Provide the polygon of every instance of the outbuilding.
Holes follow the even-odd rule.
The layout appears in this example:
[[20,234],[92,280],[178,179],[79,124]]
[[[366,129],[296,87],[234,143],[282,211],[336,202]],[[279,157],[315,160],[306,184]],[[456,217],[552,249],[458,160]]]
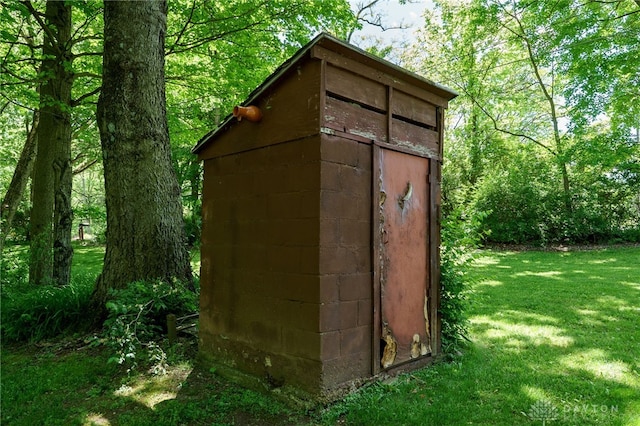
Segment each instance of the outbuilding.
[[214,130],[204,136],[193,150],[204,163],[201,258],[200,357],[218,366],[219,371],[231,372],[262,385],[314,400],[330,400],[372,378],[417,368],[430,363],[441,350],[439,309],[440,175],[443,152],[444,111],[456,93],[326,34],[321,34],[285,62]]

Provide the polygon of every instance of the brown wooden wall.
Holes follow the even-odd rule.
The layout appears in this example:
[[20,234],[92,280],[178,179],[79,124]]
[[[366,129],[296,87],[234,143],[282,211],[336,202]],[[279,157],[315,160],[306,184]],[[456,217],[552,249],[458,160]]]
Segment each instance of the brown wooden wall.
[[397,150],[414,155],[441,160],[442,156],[438,125],[438,114],[439,106],[435,102],[441,103],[443,99],[434,99],[432,94],[427,95],[412,87],[406,87],[398,82],[373,74],[366,68],[354,65],[354,73],[329,64],[325,68],[325,105],[322,125],[325,132],[340,135],[364,142],[368,141]]

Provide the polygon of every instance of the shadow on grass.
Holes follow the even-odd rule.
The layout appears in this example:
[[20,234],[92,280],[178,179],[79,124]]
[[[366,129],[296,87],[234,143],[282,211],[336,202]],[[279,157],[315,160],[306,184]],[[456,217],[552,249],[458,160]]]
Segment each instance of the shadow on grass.
[[520,406],[531,420],[557,420],[567,424],[637,424],[640,420],[640,290],[640,267],[637,262],[640,252],[637,248],[591,252],[551,253],[547,252],[503,253],[490,253],[478,262],[476,273],[480,283],[475,287],[472,332],[481,351],[506,367],[515,377],[509,379],[502,368],[496,372],[511,382],[510,391],[526,398]]
[[464,354],[451,360],[401,377],[391,386],[373,385],[330,409],[325,418],[325,423],[365,424],[512,425],[516,424],[609,425],[640,425],[640,335],[639,323],[640,305],[640,248],[605,251],[557,253],[553,252],[485,252],[475,265],[473,273],[478,282],[471,297],[472,305],[470,312],[472,343]]
[[558,253],[546,252],[485,252],[476,264],[474,273],[478,281],[472,296],[473,304],[470,313],[472,343],[464,355],[400,377],[390,384],[375,383],[310,418],[303,413],[290,411],[266,397],[230,384],[210,372],[188,367],[174,369],[168,377],[127,379],[125,373],[106,365],[107,354],[103,351],[66,349],[62,355],[40,350],[35,353],[7,353],[3,347],[2,371],[2,425],[53,424],[167,425],[182,424],[350,424],[455,425],[470,424],[491,425],[538,424],[587,425],[640,425],[640,248],[603,251]]
[[161,426],[186,425],[294,425],[301,424],[300,417],[285,407],[263,395],[244,389],[200,368],[192,368],[190,363],[174,365],[164,375],[136,374],[129,376],[121,366],[107,363],[109,352],[101,348],[83,348],[67,347],[57,344],[43,349],[31,345],[12,348],[11,352],[3,350],[2,389],[2,425],[145,425]]

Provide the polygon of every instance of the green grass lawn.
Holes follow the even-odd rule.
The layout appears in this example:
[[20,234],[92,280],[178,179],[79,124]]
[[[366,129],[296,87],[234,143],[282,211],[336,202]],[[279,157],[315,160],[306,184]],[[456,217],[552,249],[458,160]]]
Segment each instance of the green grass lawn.
[[152,376],[143,371],[130,375],[106,361],[109,356],[98,348],[89,348],[77,340],[67,340],[41,346],[2,347],[2,425],[65,424],[142,425],[225,424],[482,425],[594,425],[640,425],[640,248],[613,248],[600,250],[565,252],[482,252],[472,271],[477,282],[472,292],[470,347],[453,359],[387,382],[370,385],[333,406],[312,413],[294,412],[258,394],[244,390],[192,365],[195,342],[183,341],[169,352],[173,366],[165,376]]
[[473,274],[477,280],[472,296],[471,323],[472,345],[467,352],[450,363],[442,364],[402,377],[392,386],[375,386],[333,408],[331,420],[341,419],[349,424],[428,424],[457,425],[470,424],[493,425],[542,424],[543,419],[565,425],[640,425],[640,248],[626,248],[591,251],[569,252],[484,252],[474,265]]

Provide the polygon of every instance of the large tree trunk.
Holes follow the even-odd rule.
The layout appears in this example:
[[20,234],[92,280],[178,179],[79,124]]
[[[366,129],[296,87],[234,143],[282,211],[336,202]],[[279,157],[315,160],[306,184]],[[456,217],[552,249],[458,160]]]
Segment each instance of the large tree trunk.
[[[64,177],[65,169],[70,166],[71,122],[70,112],[72,79],[71,70],[71,6],[62,1],[47,1],[45,16],[46,29],[44,37],[42,71],[46,79],[40,90],[40,121],[37,134],[38,145],[33,182],[33,204],[31,214],[31,237],[30,284],[42,284],[51,282],[55,279],[60,285],[68,283],[69,270],[61,274],[60,268],[70,268],[72,252],[70,244],[71,224],[69,220],[71,210],[70,204],[56,201],[57,199],[70,201],[71,189],[70,181]],[[56,239],[56,273],[54,275],[54,206],[56,210],[56,238],[64,232],[61,226],[68,230],[68,238]]]
[[180,190],[172,164],[165,105],[164,50],[167,5],[166,1],[104,2],[104,30],[103,85],[98,104],[97,116],[102,146],[105,181],[105,197],[107,212],[106,250],[103,271],[96,284],[93,301],[101,305],[106,300],[108,288],[121,288],[135,280],[165,279],[192,280],[189,258],[185,243]]
[[31,128],[27,130],[27,138],[9,186],[0,206],[0,232],[0,253],[2,253],[4,242],[11,226],[16,211],[22,198],[30,176],[33,170],[37,149],[37,130],[39,118],[39,112],[35,110],[32,121]]
[[56,160],[54,163],[54,173],[55,177],[54,184],[55,191],[54,196],[54,242],[53,253],[54,257],[53,278],[54,282],[59,285],[65,285],[70,283],[73,254],[73,249],[71,243],[71,236],[73,220],[73,215],[71,203],[72,175],[70,136],[71,128],[69,124],[69,144],[61,146]]

